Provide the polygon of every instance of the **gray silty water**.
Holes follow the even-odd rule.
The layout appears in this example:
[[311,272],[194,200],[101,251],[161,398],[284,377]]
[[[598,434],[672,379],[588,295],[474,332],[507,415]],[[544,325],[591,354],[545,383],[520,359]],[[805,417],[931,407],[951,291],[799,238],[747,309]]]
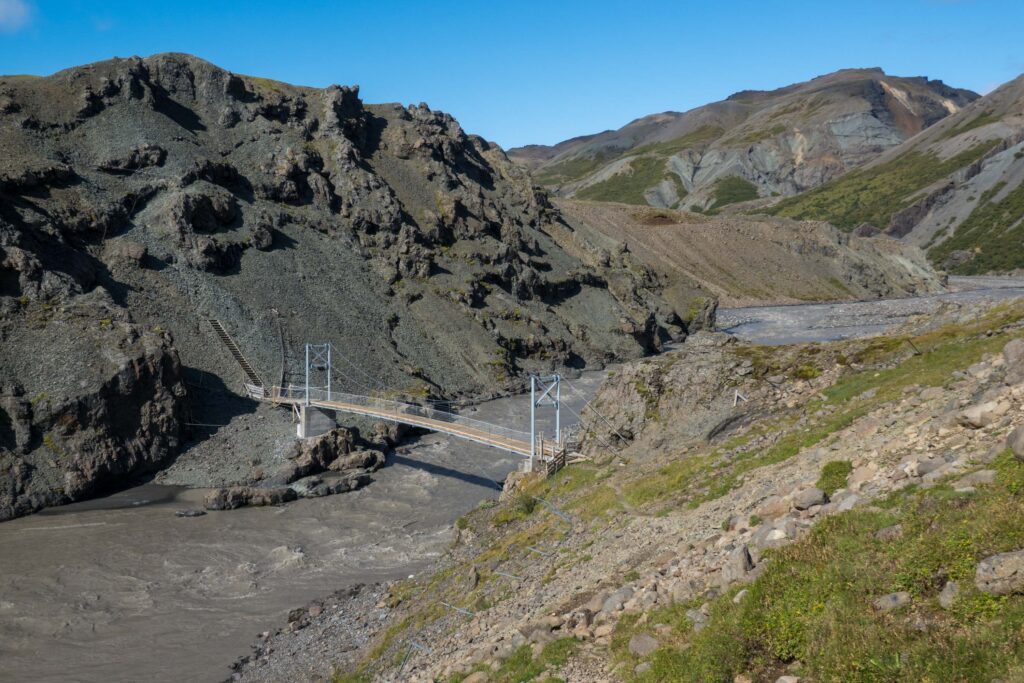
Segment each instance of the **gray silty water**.
[[876,335],[906,322],[912,317],[936,311],[946,301],[999,301],[1024,297],[1024,278],[990,277],[962,277],[950,278],[950,292],[925,297],[844,303],[771,306],[720,310],[718,318],[718,328],[747,341],[770,345],[831,341]]
[[[298,501],[283,507],[243,509],[188,519],[174,517],[174,510],[199,506],[205,491],[149,485],[97,500],[55,509],[0,525],[0,681],[219,681],[228,676],[227,664],[244,654],[258,632],[281,625],[288,610],[319,596],[355,583],[401,578],[427,569],[450,543],[452,522],[483,499],[497,497],[501,480],[520,463],[519,456],[434,433],[401,448],[367,488],[348,494]],[[492,401],[461,411],[472,418],[520,428],[528,427],[529,399],[521,396]],[[586,401],[568,389],[563,390],[563,424],[572,424]],[[592,371],[571,384],[591,396],[605,373]],[[538,416],[548,434],[553,431],[553,417],[547,409]]]

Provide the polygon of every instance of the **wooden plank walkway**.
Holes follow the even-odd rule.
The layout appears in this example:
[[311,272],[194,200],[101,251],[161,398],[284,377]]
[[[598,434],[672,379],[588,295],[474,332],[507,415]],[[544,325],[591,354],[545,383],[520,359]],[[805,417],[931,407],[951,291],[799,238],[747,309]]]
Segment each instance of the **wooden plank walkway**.
[[[529,440],[521,440],[494,433],[483,428],[407,413],[400,410],[374,407],[335,400],[327,400],[310,398],[308,406],[317,408],[348,413],[420,427],[432,431],[448,434],[529,457],[531,453]],[[273,390],[263,398],[273,403],[297,406],[305,405],[305,398],[284,396]],[[555,445],[544,441],[542,445],[544,458],[554,458],[558,452]],[[410,407],[419,408],[411,403]],[[495,426],[496,431],[502,429]]]

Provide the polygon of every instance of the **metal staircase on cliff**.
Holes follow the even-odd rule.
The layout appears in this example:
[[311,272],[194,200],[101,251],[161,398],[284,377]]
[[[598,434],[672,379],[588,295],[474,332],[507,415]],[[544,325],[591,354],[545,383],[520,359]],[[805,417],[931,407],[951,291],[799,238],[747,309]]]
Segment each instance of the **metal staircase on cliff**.
[[247,378],[249,384],[262,389],[265,385],[264,381],[249,362],[244,356],[236,343],[228,333],[221,322],[216,319],[211,318],[207,320],[217,335],[234,358]]

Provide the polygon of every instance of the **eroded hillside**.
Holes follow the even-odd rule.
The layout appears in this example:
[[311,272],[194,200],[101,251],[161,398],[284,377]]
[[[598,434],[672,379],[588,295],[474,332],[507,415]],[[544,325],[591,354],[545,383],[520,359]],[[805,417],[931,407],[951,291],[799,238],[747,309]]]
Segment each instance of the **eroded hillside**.
[[845,229],[883,230],[925,248],[933,262],[961,275],[1024,268],[1024,252],[1020,248],[1024,216],[1024,76],[1006,84],[873,161],[831,183],[798,196],[781,201],[769,210],[776,215],[829,221]]
[[606,253],[627,252],[635,260],[663,276],[667,285],[661,293],[681,311],[704,298],[717,300],[725,307],[818,301],[893,298],[935,293],[943,290],[942,278],[934,272],[921,250],[887,237],[869,238],[846,234],[826,223],[739,215],[705,216],[694,213],[610,203],[557,200],[556,204],[564,221],[571,226],[578,237],[604,246]]
[[684,113],[667,112],[638,119],[620,129],[574,139],[549,147],[535,145],[509,151],[512,158],[534,171],[539,182],[568,197],[715,212],[728,204],[779,195],[792,195],[820,185],[872,159],[970,103],[978,95],[927,79],[889,76],[879,69],[848,69],[772,91],[743,91],[717,102]]
[[[641,268],[624,275],[584,262],[559,245],[546,228],[556,212],[500,149],[463,131],[453,117],[421,106],[363,105],[356,88],[313,89],[234,74],[188,55],[167,54],[97,63],[42,77],[0,77],[0,382],[3,400],[0,416],[0,518],[109,487],[166,462],[181,444],[183,422],[212,423],[205,397],[239,386],[244,377],[206,319],[220,320],[268,385],[299,379],[304,342],[333,341],[343,375],[336,389],[428,397],[489,396],[518,389],[524,371],[601,365],[611,359],[635,358],[685,333],[685,322],[659,298],[657,277]],[[132,394],[115,416],[95,402],[111,393]],[[109,470],[114,475],[79,486],[78,479]]]

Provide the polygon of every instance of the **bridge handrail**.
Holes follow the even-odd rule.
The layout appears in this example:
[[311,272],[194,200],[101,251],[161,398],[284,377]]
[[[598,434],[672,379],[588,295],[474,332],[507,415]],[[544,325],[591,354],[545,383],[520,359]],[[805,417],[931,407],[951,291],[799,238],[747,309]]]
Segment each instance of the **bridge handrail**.
[[[445,423],[464,426],[486,434],[529,444],[530,440],[529,432],[511,429],[427,406],[388,399],[346,393],[311,387],[309,391],[309,401],[314,402],[334,402],[369,408],[381,413],[393,415],[396,420],[401,421],[401,416],[407,415]],[[285,387],[273,386],[265,390],[268,399],[305,400],[307,391],[304,386]]]

